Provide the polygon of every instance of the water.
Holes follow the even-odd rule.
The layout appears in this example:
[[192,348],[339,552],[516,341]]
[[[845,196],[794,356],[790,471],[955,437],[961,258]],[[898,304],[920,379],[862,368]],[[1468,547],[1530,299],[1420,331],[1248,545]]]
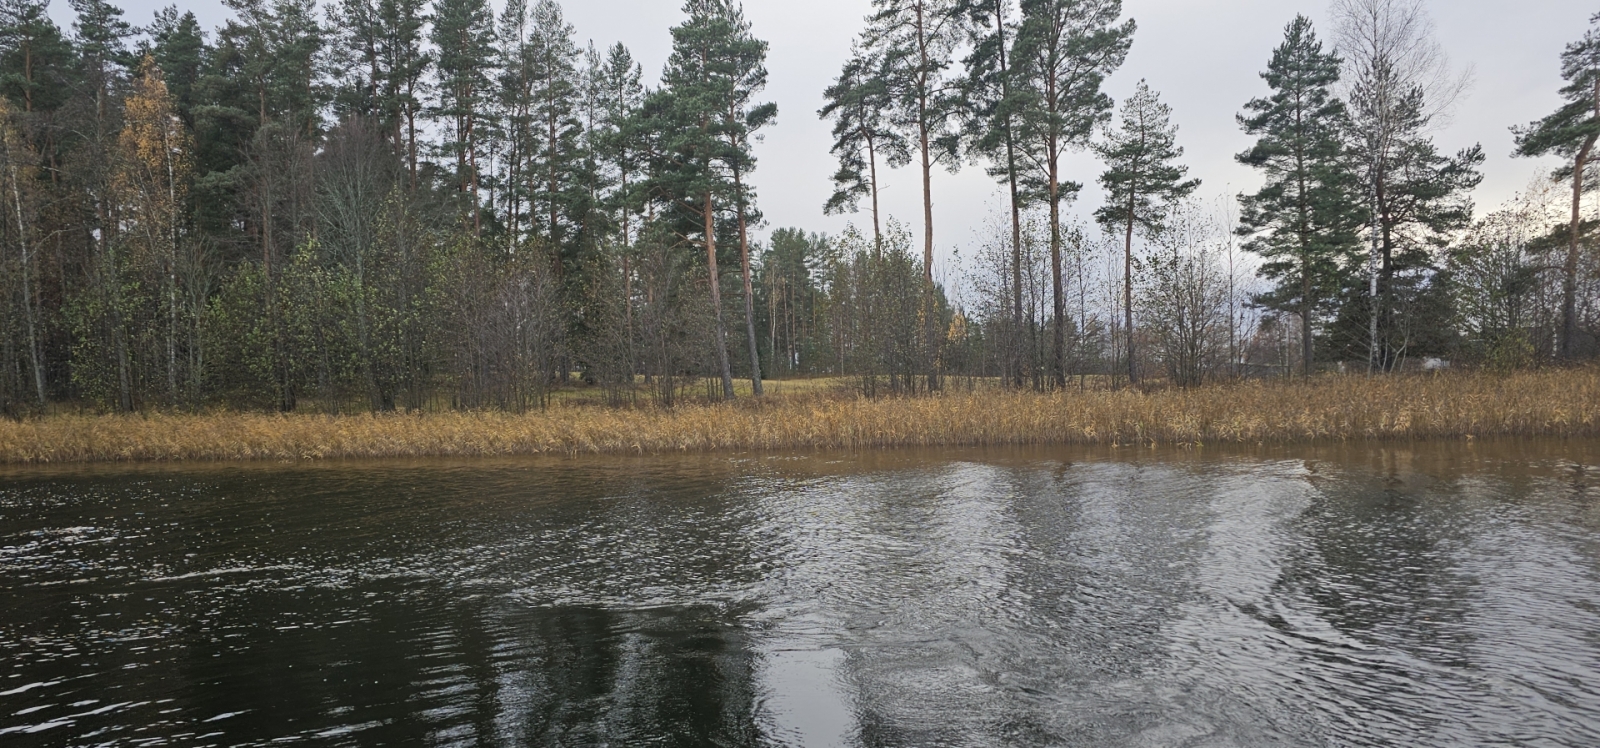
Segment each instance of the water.
[[768,456],[51,469],[0,473],[0,745],[368,745],[1319,746],[1600,746],[1600,443],[1476,444],[1233,451],[1041,450]]

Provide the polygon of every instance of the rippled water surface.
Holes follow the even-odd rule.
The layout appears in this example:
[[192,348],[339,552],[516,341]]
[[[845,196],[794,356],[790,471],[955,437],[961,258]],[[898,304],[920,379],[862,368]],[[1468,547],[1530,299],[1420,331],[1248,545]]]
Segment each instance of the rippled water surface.
[[980,451],[836,455],[54,469],[0,473],[0,745],[217,744],[1048,746],[1600,745],[1600,444],[1481,444],[1260,451]]

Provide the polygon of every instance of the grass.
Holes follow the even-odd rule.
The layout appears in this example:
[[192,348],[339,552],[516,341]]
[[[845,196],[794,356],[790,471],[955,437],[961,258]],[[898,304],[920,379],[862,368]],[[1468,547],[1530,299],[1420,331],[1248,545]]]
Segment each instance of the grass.
[[863,399],[831,386],[775,383],[768,398],[723,404],[691,404],[672,409],[621,409],[561,403],[537,413],[462,412],[336,416],[241,413],[114,415],[57,415],[0,423],[0,464],[110,461],[240,460],[607,453],[633,453],[1055,444],[1168,445],[1240,444],[1529,436],[1600,437],[1600,367],[1505,374],[1460,373],[1372,378],[1329,376],[1306,381],[1259,381],[1183,390],[1066,392],[1043,394],[984,388],[926,397]]

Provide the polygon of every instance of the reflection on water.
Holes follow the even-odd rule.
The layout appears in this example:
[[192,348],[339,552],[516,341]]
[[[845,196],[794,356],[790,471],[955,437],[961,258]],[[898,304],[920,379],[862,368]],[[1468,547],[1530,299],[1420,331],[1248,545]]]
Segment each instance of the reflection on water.
[[698,457],[47,470],[0,475],[0,744],[313,744],[867,746],[990,745],[1600,745],[1600,500],[1591,484],[1600,465],[1600,443],[1287,449],[1249,453],[1048,450],[884,453],[861,456]]

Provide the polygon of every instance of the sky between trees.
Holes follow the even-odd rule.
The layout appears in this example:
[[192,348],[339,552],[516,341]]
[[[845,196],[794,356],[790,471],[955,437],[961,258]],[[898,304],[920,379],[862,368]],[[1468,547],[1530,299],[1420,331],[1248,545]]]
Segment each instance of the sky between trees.
[[[1261,178],[1233,158],[1253,141],[1234,122],[1245,102],[1268,91],[1258,75],[1281,40],[1283,27],[1299,13],[1327,29],[1327,0],[1124,0],[1124,17],[1136,19],[1139,27],[1128,61],[1109,79],[1106,89],[1119,103],[1144,78],[1171,105],[1190,174],[1203,180],[1202,197],[1256,190]],[[1502,0],[1435,0],[1428,3],[1438,39],[1457,71],[1470,69],[1475,81],[1435,140],[1444,153],[1481,143],[1487,155],[1483,182],[1475,193],[1479,213],[1494,209],[1556,163],[1513,158],[1510,129],[1559,106],[1558,53],[1582,32],[1596,8],[1583,0],[1541,0],[1513,3]],[[767,223],[755,236],[786,225],[837,234],[847,224],[870,225],[870,215],[824,216],[822,206],[831,192],[830,124],[815,115],[870,10],[870,0],[745,0],[745,10],[757,37],[769,41],[769,84],[762,98],[778,103],[779,116],[755,151],[762,167],[751,176]],[[682,21],[680,0],[584,0],[562,4],[580,42],[592,39],[600,49],[622,41],[642,65],[647,85],[655,85],[672,44],[667,29]],[[967,165],[960,174],[936,173],[933,185],[938,222],[937,265],[946,265],[954,248],[966,254],[988,215],[1005,207],[995,182],[979,166]],[[921,197],[914,167],[894,171],[885,179],[884,209],[911,227],[914,245],[920,245]],[[1085,184],[1083,195],[1067,212],[1087,220],[1103,199],[1095,180],[1102,167],[1090,153],[1078,153],[1065,161],[1065,174]],[[179,10],[193,11],[208,32],[221,24],[230,13],[220,2],[182,2]],[[142,26],[170,0],[124,0],[125,20]],[[55,0],[51,11],[64,28],[73,17],[65,0]],[[505,0],[490,0],[497,13]]]

